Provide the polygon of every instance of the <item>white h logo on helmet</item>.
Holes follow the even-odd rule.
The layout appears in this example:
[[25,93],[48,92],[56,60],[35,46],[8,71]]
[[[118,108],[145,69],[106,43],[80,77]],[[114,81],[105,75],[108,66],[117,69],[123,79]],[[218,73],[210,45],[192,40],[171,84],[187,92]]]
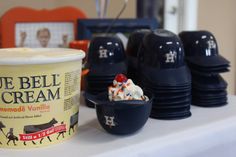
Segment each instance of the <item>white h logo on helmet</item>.
[[216,43],[212,40],[210,40],[206,43],[208,44],[208,48],[206,50],[206,56],[211,56],[211,49],[215,49],[216,47]]
[[210,40],[206,43],[208,43],[208,48],[211,49],[215,49],[216,47],[216,42],[215,44],[214,40]]
[[105,124],[109,126],[109,127],[116,126],[114,122],[114,118],[116,117],[112,116],[114,117],[104,116],[105,118]]
[[166,54],[166,61],[164,62],[169,63],[174,63],[175,61],[176,56],[176,52],[174,51],[170,51],[170,52]]
[[208,49],[206,49],[206,56],[211,56],[211,51],[208,47]]
[[108,53],[107,55],[108,50],[103,48],[102,46],[100,47],[99,48],[99,58],[108,58]]

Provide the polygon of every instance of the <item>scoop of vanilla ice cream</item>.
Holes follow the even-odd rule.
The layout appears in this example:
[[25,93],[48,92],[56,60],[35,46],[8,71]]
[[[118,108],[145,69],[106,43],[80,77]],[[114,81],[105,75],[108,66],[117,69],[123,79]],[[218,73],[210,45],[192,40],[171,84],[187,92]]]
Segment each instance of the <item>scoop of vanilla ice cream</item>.
[[142,100],[143,92],[143,91],[139,86],[135,85],[131,79],[128,79],[126,83],[126,88],[124,88],[124,95],[125,95],[127,100],[133,100],[131,99],[138,100]]
[[109,87],[108,91],[109,95],[109,100],[112,101],[129,100],[148,100],[148,98],[147,97],[143,95],[143,91],[139,86],[135,85],[131,79],[129,79],[125,82],[117,82],[115,79],[113,82],[113,86]]

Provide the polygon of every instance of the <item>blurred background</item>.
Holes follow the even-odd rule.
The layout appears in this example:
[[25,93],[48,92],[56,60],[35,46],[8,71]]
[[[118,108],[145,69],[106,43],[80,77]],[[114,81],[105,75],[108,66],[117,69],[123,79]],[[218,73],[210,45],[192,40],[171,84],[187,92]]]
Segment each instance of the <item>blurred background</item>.
[[[211,31],[215,36],[217,40],[220,53],[231,62],[231,71],[223,75],[229,84],[228,89],[229,94],[235,94],[236,71],[235,67],[236,59],[236,20],[235,11],[236,1],[234,0],[161,0],[129,0],[126,8],[120,18],[154,17],[154,18],[158,19],[160,26],[170,30],[176,33],[183,30],[195,30],[193,29],[207,30]],[[34,8],[37,9],[51,9],[64,6],[71,6],[79,8],[85,13],[88,18],[98,18],[95,0],[25,0],[0,0],[0,17],[7,11],[12,8],[21,6]],[[106,17],[104,18],[115,18],[121,9],[124,3],[124,0],[110,0],[108,5]]]

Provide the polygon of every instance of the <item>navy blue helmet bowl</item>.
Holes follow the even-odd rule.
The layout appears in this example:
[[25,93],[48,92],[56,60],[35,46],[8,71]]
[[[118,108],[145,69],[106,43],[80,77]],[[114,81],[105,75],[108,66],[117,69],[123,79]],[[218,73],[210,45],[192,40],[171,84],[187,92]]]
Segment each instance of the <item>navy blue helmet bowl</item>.
[[178,120],[188,118],[192,115],[190,111],[173,112],[164,113],[156,111],[157,110],[152,110],[150,116],[152,118],[166,120]]
[[151,30],[147,29],[139,29],[141,30],[137,30],[131,33],[128,39],[128,41],[126,51],[127,56],[135,57],[135,59],[138,55],[138,51],[141,44],[145,35],[151,32]]
[[151,32],[151,30],[147,29],[139,29],[141,30],[137,30],[131,33],[128,40],[126,51],[127,59],[128,69],[127,74],[128,78],[130,78],[136,83],[138,82],[137,77],[138,73],[136,72],[139,70],[138,67],[138,53],[139,49],[144,37],[147,33]]
[[145,35],[145,36],[139,50],[138,55],[138,62],[143,64],[146,66],[150,66],[160,70],[165,69],[167,69],[178,68],[185,65],[184,56],[184,51],[182,43],[179,37],[170,31],[159,29],[156,30],[151,32]]
[[88,51],[88,59],[87,63],[89,67],[93,65],[102,64],[106,63],[113,64],[117,63],[122,62],[126,59],[125,54],[124,47],[120,39],[114,36],[96,36],[91,40],[90,45]]
[[152,32],[147,33],[144,37],[138,53],[139,82],[140,86],[149,91],[153,93],[154,96],[151,114],[150,117],[160,119],[164,119],[168,120],[173,119],[179,119],[186,118],[191,116],[190,108],[191,102],[191,74],[188,68],[185,63],[184,53],[184,49],[181,41],[179,37],[173,33],[166,30],[159,29]]
[[171,32],[166,30],[159,29],[145,35],[141,46],[139,50],[138,57],[138,66],[140,70],[139,75],[140,73],[140,84],[142,84],[142,77],[145,77],[153,82],[159,86],[179,86],[182,84],[191,84],[191,76],[190,72],[185,63],[184,55],[184,51],[182,43],[178,36]]
[[179,34],[184,46],[186,58],[187,63],[191,71],[192,75],[192,104],[195,105],[205,107],[216,107],[223,106],[227,104],[227,84],[225,80],[218,73],[228,72],[230,65],[229,61],[219,54],[218,44],[213,34],[208,31],[202,30],[200,31],[184,31]]
[[216,40],[214,36],[211,32],[203,30],[201,31],[184,31],[179,34],[184,46],[186,58],[187,61],[193,64],[205,67],[213,67],[218,66],[229,65],[229,61],[219,54],[218,45]]
[[194,88],[203,90],[204,88],[207,92],[209,89],[209,91],[213,90],[213,91],[215,90],[226,89],[228,84],[227,83],[220,75],[214,75],[207,77],[195,75],[192,76],[194,76],[193,78],[193,82],[192,80]]
[[98,120],[100,124],[108,133],[120,135],[125,135],[134,133],[143,127],[148,119],[149,116],[151,112],[152,104],[152,96],[151,94],[147,94],[149,98],[149,101],[134,100],[114,101],[109,101],[108,98],[108,94],[109,93],[105,92],[96,96],[89,95],[85,95],[85,97],[96,104],[96,111]]
[[191,74],[189,68],[186,66],[182,66],[177,68],[165,69],[157,69],[153,67],[147,66],[143,65],[145,64],[140,64],[140,73],[142,77],[141,83],[142,81],[144,82],[148,81],[149,82],[153,85],[160,86],[166,86],[166,87],[170,86],[174,87],[186,85],[191,85]]
[[108,77],[112,75],[115,75],[119,73],[127,73],[127,68],[125,52],[123,44],[119,38],[112,36],[96,36],[91,40],[88,52],[88,56],[86,65],[85,66],[89,69],[89,73],[88,75],[96,77]]

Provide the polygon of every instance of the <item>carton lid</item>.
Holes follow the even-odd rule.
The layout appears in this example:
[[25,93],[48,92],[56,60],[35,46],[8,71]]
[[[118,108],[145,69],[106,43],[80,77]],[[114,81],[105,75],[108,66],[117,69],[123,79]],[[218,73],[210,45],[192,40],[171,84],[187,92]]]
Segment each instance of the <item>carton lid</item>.
[[81,50],[78,50],[66,48],[8,48],[4,49],[0,49],[0,65],[18,65],[37,64],[46,64],[64,62],[79,60],[81,60],[85,57],[85,53]]

